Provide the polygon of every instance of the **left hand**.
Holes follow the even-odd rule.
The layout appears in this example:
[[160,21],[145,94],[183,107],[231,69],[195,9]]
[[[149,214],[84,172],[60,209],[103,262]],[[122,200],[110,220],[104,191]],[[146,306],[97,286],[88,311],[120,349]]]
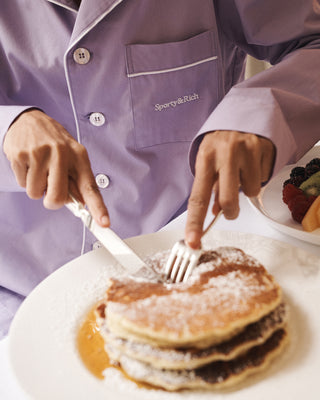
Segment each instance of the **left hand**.
[[275,155],[275,147],[270,140],[253,134],[234,131],[214,131],[205,135],[199,147],[195,167],[195,177],[188,205],[188,210],[185,234],[185,240],[191,248],[200,248],[203,229],[203,225],[213,189],[215,191],[215,198],[212,211],[215,215],[221,208],[226,219],[235,219],[239,213],[239,187],[243,190],[244,194],[251,197],[258,195],[262,183],[268,180],[272,171]]

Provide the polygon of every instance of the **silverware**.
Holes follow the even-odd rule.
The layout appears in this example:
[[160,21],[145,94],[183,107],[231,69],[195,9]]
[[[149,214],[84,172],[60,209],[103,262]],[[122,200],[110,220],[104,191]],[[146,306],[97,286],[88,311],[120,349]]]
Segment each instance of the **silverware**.
[[[192,249],[186,244],[184,240],[180,240],[174,244],[166,264],[165,269],[165,273],[166,279],[170,279],[174,283],[182,282],[186,282],[197,263],[200,257],[201,253],[201,249]],[[214,217],[212,221],[204,231],[202,237],[206,234],[211,227],[215,224],[219,217],[223,213],[221,209]]]
[[81,219],[84,224],[111,254],[130,274],[134,274],[142,268],[148,268],[144,262],[140,258],[114,231],[109,228],[102,227],[95,222],[90,213],[81,202],[77,201],[73,196],[69,194],[72,201],[64,205],[77,217]]

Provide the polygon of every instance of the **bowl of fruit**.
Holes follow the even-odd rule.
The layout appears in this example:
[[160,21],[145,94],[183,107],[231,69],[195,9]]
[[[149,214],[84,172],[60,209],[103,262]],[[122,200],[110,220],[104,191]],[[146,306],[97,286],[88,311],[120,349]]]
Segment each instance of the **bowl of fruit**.
[[249,201],[256,211],[263,215],[272,226],[281,232],[310,243],[320,245],[320,146],[316,145],[296,164],[288,165],[263,188],[258,196],[254,198],[250,198]]
[[287,180],[284,181],[282,193],[282,200],[287,205],[292,217],[296,222],[300,223],[305,231],[311,232],[320,227],[320,158],[317,157],[308,162],[305,166],[297,166],[291,169],[290,176]]

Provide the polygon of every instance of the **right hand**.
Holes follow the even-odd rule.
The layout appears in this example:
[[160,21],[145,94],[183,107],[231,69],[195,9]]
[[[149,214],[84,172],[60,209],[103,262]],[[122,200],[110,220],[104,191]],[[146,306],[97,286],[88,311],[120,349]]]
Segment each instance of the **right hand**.
[[43,203],[47,209],[56,209],[61,207],[70,200],[68,192],[87,205],[94,219],[102,226],[110,226],[108,212],[96,183],[92,172],[88,155],[84,146],[80,144],[56,121],[38,109],[31,109],[21,114],[12,124],[6,134],[3,146],[4,151],[10,163],[18,184],[26,189],[27,195],[32,199],[38,199],[44,196]]
[[270,177],[274,162],[275,152],[275,147],[271,140],[254,134],[235,131],[214,131],[206,134],[201,142],[196,159],[195,170],[195,177],[188,205],[188,209],[185,238],[189,246],[196,249],[200,247],[203,230],[203,226],[213,189],[215,194],[212,211],[215,215],[222,209],[225,219],[235,219],[239,213],[239,188],[241,188],[246,196],[258,196],[262,183],[267,181]]

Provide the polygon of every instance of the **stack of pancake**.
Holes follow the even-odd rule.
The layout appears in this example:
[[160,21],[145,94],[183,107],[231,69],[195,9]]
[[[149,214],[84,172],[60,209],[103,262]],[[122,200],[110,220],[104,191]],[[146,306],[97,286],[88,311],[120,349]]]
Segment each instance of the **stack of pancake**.
[[[169,282],[132,277],[110,278],[105,300],[96,309],[101,334],[105,341],[105,348],[111,360],[122,368],[128,376],[137,381],[151,384],[171,391],[183,389],[219,389],[237,384],[250,374],[265,369],[272,359],[280,353],[288,339],[287,326],[287,308],[283,300],[281,288],[274,279],[258,261],[241,250],[233,247],[220,247],[214,251],[210,250],[204,251],[188,282],[175,284]],[[165,263],[166,253],[160,253],[147,261],[150,267],[161,276]]]

